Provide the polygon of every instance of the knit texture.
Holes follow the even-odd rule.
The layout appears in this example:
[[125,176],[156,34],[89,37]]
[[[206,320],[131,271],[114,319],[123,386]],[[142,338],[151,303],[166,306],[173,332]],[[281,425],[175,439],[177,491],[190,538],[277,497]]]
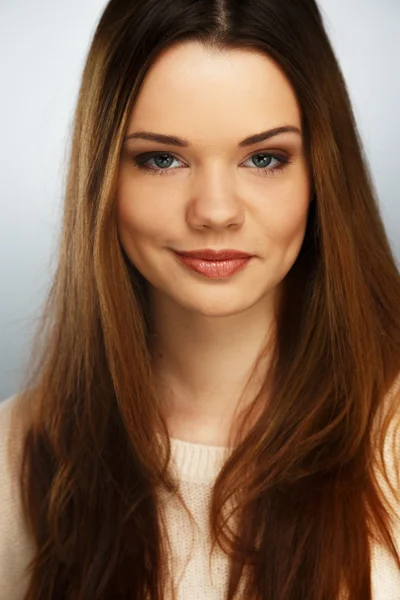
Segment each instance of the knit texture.
[[[170,571],[172,575],[170,583],[175,588],[177,600],[223,600],[226,595],[230,561],[217,544],[210,558],[209,513],[213,485],[231,449],[198,444],[171,438],[171,446],[173,467],[178,478],[182,496],[194,519],[194,525],[176,498],[163,492],[160,497],[172,552],[168,555]],[[7,444],[10,437],[13,446],[19,446],[19,431],[10,429],[10,416],[16,395],[0,403],[0,600],[22,600],[28,585],[26,567],[34,552],[34,545],[23,523],[19,493],[15,476],[16,468],[7,454]],[[400,575],[391,556],[382,548],[375,546],[372,550],[372,576],[373,600],[400,600]],[[395,517],[394,529],[397,546],[400,551],[400,497],[391,499]],[[400,387],[400,378],[398,378],[391,395]],[[170,598],[170,591],[166,590],[166,600]],[[396,455],[394,462],[400,460]]]

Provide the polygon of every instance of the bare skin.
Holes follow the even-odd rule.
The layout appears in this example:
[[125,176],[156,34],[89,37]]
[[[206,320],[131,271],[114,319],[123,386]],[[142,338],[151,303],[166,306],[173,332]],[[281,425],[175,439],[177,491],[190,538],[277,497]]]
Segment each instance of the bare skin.
[[[212,52],[197,42],[185,42],[163,52],[147,75],[130,118],[127,135],[142,131],[178,136],[190,142],[187,147],[134,138],[125,141],[121,159],[117,195],[119,236],[126,253],[148,282],[153,326],[154,330],[155,372],[165,395],[165,414],[171,436],[191,442],[217,446],[226,446],[240,396],[257,356],[274,324],[274,301],[283,280],[296,260],[304,238],[311,191],[309,167],[304,152],[302,136],[290,131],[243,147],[237,145],[246,137],[278,127],[291,125],[301,130],[301,110],[288,79],[270,57],[248,50]],[[210,279],[188,269],[178,261],[173,250],[186,251],[205,248],[242,250],[255,255],[244,270],[224,279]],[[144,152],[159,152],[160,156],[148,158],[146,164],[161,174],[140,169],[133,159]],[[248,402],[259,389],[267,357],[254,383],[247,391]],[[292,162],[279,171],[282,156]]]

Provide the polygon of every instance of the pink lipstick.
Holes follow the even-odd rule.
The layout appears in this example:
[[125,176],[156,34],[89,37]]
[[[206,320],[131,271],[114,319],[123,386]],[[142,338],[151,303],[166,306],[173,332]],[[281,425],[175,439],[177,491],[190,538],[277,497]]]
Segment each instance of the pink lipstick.
[[252,258],[248,253],[232,250],[227,250],[217,251],[209,249],[187,252],[175,252],[179,260],[188,268],[210,278],[226,278],[244,269]]

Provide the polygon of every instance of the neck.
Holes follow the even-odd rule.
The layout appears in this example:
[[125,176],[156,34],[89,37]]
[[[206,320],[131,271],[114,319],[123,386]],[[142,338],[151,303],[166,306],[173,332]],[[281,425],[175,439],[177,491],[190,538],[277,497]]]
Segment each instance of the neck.
[[152,290],[150,303],[152,317],[154,365],[156,377],[164,400],[165,416],[172,436],[183,440],[212,445],[229,445],[229,435],[237,409],[246,406],[257,394],[265,378],[266,369],[270,359],[270,352],[263,355],[252,380],[248,380],[259,356],[270,338],[273,322],[272,300],[269,306],[266,299],[245,311],[225,316],[210,316],[187,310],[170,299]]

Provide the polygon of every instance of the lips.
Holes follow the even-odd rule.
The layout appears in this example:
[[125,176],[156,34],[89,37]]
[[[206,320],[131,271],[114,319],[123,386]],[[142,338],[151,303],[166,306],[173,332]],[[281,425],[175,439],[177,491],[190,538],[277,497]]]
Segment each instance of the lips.
[[186,256],[181,254],[175,253],[179,261],[184,264],[185,267],[202,275],[208,278],[219,279],[225,279],[238,272],[243,270],[252,259],[252,257],[247,255],[246,257],[226,259],[220,260],[207,260],[203,258],[196,258],[192,256]]
[[222,250],[203,249],[201,250],[197,250],[184,252],[176,251],[179,255],[188,257],[212,261],[234,260],[244,258],[249,258],[253,255],[242,251],[228,249]]

